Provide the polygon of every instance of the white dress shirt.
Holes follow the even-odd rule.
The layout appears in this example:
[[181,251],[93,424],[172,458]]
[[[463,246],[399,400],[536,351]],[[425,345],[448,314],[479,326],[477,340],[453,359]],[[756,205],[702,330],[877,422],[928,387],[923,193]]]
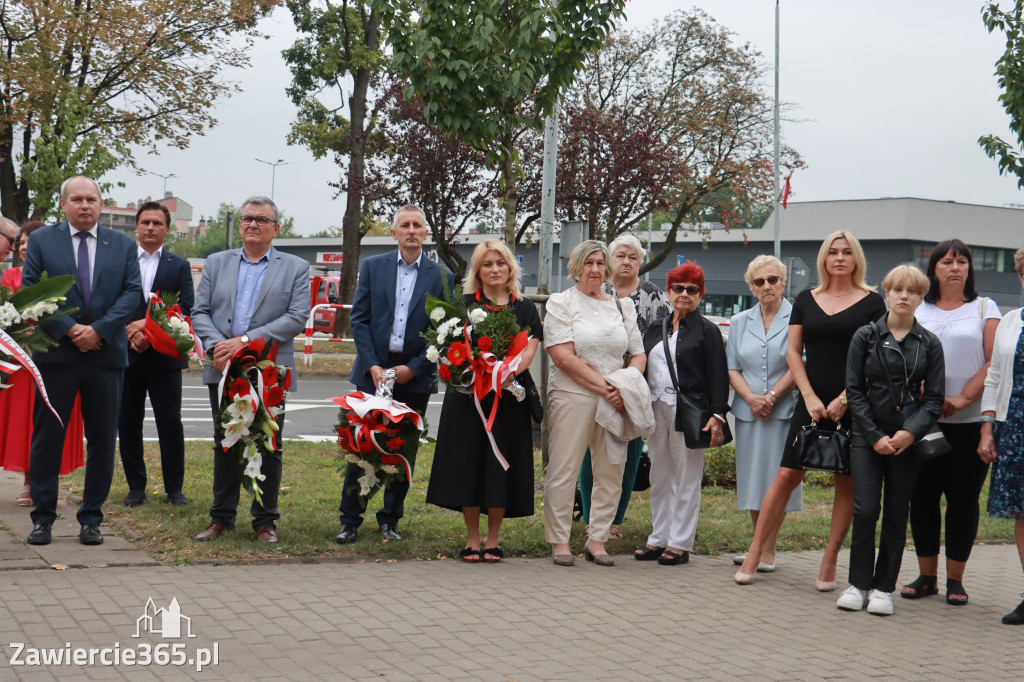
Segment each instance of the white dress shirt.
[[412,294],[417,280],[420,262],[423,256],[422,251],[417,259],[411,264],[407,264],[399,251],[397,256],[396,291],[395,308],[392,332],[389,341],[389,351],[399,353],[404,349],[406,325],[409,317]]
[[142,247],[138,245],[138,256],[143,292],[143,299],[148,304],[152,294],[153,283],[162,253],[163,246],[159,247],[156,251],[151,254]]

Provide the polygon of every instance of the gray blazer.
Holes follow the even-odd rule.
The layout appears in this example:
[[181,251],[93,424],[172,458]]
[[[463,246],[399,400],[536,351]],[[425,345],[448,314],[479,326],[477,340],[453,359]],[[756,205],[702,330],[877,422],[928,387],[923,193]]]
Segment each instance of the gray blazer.
[[[788,336],[792,305],[784,298],[766,335],[759,303],[737,314],[730,319],[730,332],[727,350],[728,370],[740,370],[748,386],[756,393],[766,393],[788,370],[787,356]],[[786,395],[779,395],[775,406],[768,419],[790,419],[794,410],[794,391]],[[733,402],[731,411],[735,419],[751,422],[755,419],[748,404],[737,394]]]
[[[268,343],[279,342],[278,363],[295,369],[293,338],[304,330],[309,314],[309,264],[297,256],[283,253],[272,247],[268,254],[269,262],[247,333],[252,338],[264,338]],[[196,293],[191,320],[208,354],[216,343],[232,337],[231,323],[236,297],[241,248],[212,254],[207,260]],[[203,382],[209,384],[219,383],[222,374],[210,364],[203,364]],[[292,390],[297,385],[293,373]]]

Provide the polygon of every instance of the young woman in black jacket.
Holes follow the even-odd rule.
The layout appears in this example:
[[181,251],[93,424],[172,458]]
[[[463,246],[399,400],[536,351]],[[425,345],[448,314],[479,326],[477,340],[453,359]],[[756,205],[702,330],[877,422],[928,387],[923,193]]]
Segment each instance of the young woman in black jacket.
[[[889,307],[888,315],[858,330],[851,341],[847,365],[847,401],[853,413],[854,429],[850,464],[854,493],[854,513],[849,575],[850,585],[839,597],[837,607],[848,610],[866,609],[877,615],[893,614],[892,598],[905,547],[909,500],[918,464],[912,445],[931,430],[941,414],[944,398],[944,361],[942,347],[937,337],[917,323],[914,314],[930,284],[923,272],[911,263],[890,270],[882,284]],[[884,484],[884,509],[878,555],[875,562],[875,529],[883,497]]]

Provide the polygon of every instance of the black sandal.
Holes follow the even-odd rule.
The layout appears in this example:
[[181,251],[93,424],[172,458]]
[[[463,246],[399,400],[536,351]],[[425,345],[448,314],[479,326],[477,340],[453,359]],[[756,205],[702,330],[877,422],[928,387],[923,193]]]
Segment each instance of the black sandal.
[[659,559],[661,555],[665,550],[665,548],[653,548],[649,546],[645,546],[644,548],[635,550],[634,553],[634,558],[639,561],[653,561]]
[[658,559],[658,563],[661,565],[678,565],[687,563],[689,558],[689,552],[684,550],[678,552],[666,549]]
[[[946,600],[948,604],[959,606],[966,605],[968,602],[968,596],[964,589],[961,581],[947,578],[946,583]],[[954,595],[962,595],[964,599],[950,599]]]
[[[900,596],[906,599],[918,599],[927,596],[938,594],[937,581],[937,576],[931,576],[919,575],[915,580],[901,589]],[[913,593],[906,592],[907,589],[913,589]]]
[[[484,560],[487,563],[498,563],[504,558],[503,550],[497,546],[493,548],[488,548],[483,550]],[[488,556],[496,557],[498,558],[487,558]]]
[[478,563],[481,558],[481,551],[478,549],[473,549],[466,546],[459,555],[461,560],[467,563]]

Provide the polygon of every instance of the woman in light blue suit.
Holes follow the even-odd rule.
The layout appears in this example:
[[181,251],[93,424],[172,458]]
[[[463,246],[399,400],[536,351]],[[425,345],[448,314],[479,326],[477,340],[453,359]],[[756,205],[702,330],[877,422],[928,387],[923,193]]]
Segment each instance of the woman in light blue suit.
[[[762,500],[778,470],[794,409],[794,382],[787,364],[788,332],[792,306],[783,296],[786,278],[786,267],[773,256],[759,255],[748,266],[744,279],[759,302],[756,306],[732,316],[727,354],[730,383],[735,392],[732,411],[735,422],[736,468],[738,508],[750,510],[752,522],[756,529]],[[772,572],[775,568],[776,533],[766,541],[757,571]],[[785,511],[802,510],[802,487],[798,486],[791,495]],[[746,556],[734,557],[735,564],[742,564]]]

